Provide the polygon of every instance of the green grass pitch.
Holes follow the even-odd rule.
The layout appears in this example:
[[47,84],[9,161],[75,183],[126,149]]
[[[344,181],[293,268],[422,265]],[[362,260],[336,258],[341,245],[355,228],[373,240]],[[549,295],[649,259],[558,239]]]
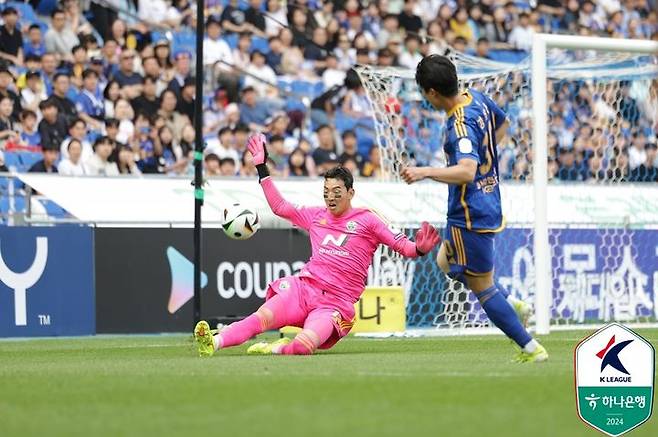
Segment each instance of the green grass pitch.
[[[522,365],[509,363],[514,349],[502,336],[375,340],[355,338],[344,339],[334,349],[309,357],[245,356],[246,345],[222,352],[209,359],[198,358],[188,335],[94,337],[77,339],[0,340],[0,436],[162,436],[169,435],[194,436],[503,436],[546,437],[603,435],[584,425],[576,415],[573,374],[573,349],[587,331],[555,332],[541,339],[552,355],[548,364]],[[653,417],[629,436],[658,436],[658,421]],[[637,330],[651,342],[658,345],[658,330]]]

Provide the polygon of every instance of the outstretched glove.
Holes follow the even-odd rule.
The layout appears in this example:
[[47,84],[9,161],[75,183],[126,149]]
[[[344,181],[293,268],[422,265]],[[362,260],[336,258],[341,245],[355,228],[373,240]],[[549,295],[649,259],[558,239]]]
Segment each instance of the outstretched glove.
[[253,157],[253,161],[254,165],[266,164],[267,159],[268,155],[266,147],[266,139],[265,135],[261,133],[251,135],[248,139],[247,144],[247,148]]
[[419,256],[423,256],[430,252],[440,241],[440,238],[437,230],[431,225],[425,221],[421,223],[421,228],[415,233],[416,250]]
[[269,176],[269,171],[266,164],[268,158],[268,154],[266,146],[266,139],[265,135],[261,133],[257,133],[250,136],[247,142],[247,148],[253,158],[253,162],[258,172],[259,180],[262,180],[268,176]]

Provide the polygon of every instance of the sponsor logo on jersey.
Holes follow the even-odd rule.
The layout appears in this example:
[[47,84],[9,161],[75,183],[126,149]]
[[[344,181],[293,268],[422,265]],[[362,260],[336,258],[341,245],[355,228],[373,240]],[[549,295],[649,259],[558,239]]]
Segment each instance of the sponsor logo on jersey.
[[[335,246],[342,247],[348,242],[349,236],[341,233],[337,238],[331,234],[326,235],[322,242],[322,246],[328,246],[330,243]],[[335,248],[331,248],[319,247],[318,252],[322,254],[333,255],[344,257],[348,257],[351,255],[348,251]]]
[[337,238],[333,235],[331,234],[327,234],[323,240],[322,245],[325,246],[330,244],[328,243],[331,243],[336,246],[344,246],[347,242],[349,238],[347,234],[343,234],[341,233]]

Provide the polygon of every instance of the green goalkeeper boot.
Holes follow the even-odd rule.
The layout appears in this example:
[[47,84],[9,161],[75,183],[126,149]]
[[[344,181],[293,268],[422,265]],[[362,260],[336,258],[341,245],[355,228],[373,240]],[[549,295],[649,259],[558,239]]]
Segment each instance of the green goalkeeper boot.
[[288,344],[291,342],[291,338],[284,337],[271,343],[263,342],[258,342],[251,346],[247,350],[247,354],[254,355],[268,355],[272,354],[273,349],[275,349],[279,346],[283,346]]
[[213,340],[213,333],[210,328],[209,324],[205,321],[199,321],[196,325],[194,331],[194,337],[197,344],[199,356],[202,357],[209,357],[213,355],[215,351]]

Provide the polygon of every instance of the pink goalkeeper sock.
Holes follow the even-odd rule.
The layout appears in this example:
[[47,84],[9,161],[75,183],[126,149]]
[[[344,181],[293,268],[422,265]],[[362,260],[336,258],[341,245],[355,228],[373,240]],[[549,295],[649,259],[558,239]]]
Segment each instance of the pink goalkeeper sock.
[[295,337],[291,343],[280,348],[278,352],[275,352],[283,355],[309,355],[313,353],[316,347],[311,339],[302,332]]
[[238,322],[233,323],[224,329],[216,337],[217,342],[216,347],[218,349],[239,345],[245,342],[254,336],[265,331],[261,318],[255,313]]

